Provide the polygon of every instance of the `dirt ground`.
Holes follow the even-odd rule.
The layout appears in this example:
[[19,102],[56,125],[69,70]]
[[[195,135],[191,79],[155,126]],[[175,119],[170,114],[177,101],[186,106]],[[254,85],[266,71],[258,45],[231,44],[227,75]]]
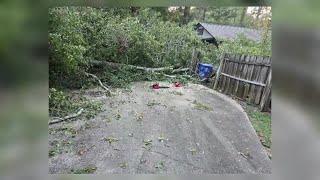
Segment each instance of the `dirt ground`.
[[170,88],[154,90],[150,88],[151,82],[141,82],[133,84],[131,90],[117,89],[114,96],[107,97],[97,89],[87,90],[85,96],[90,99],[103,102],[103,111],[91,120],[76,119],[72,121],[49,126],[49,151],[59,152],[49,157],[49,173],[55,174],[66,173],[123,174],[147,174],[151,173],[172,174],[199,174],[222,173],[271,173],[271,162],[260,142],[242,107],[229,97],[201,85],[191,84],[176,88],[169,84]]

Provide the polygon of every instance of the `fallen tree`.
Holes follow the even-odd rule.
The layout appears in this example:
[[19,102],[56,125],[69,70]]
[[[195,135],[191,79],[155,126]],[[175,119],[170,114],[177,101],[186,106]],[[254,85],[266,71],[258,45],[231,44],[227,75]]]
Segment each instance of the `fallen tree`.
[[142,70],[148,72],[153,72],[170,71],[174,71],[173,66],[164,67],[158,68],[151,68],[139,66],[130,65],[126,64],[110,62],[106,61],[102,61],[92,60],[91,59],[90,64],[98,66],[108,65],[108,66],[116,68],[124,67],[128,67],[134,69]]

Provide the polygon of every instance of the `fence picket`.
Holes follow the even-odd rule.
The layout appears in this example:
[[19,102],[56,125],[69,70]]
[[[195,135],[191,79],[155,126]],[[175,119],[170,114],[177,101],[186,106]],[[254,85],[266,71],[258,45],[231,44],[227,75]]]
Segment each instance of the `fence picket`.
[[[235,74],[236,77],[241,78],[240,76],[244,65],[242,62],[244,61],[244,55],[241,55],[239,58],[238,68],[236,73]],[[233,95],[237,96],[237,94],[239,86],[240,80],[237,80],[235,86],[233,93]]]
[[[254,65],[249,64],[248,66],[248,70],[246,76],[246,78],[244,79],[251,80],[252,80],[253,73],[254,67]],[[243,96],[244,97],[242,98],[247,100],[248,98],[249,91],[250,89],[250,85],[252,84],[247,84],[249,83],[245,84],[245,88]],[[254,63],[256,59],[257,58],[253,56],[251,57],[250,58],[249,62]]]
[[[250,103],[254,103],[257,90],[258,86],[255,85],[251,85],[251,87],[249,91],[249,101]],[[261,66],[254,66],[253,69],[252,81],[258,82],[259,76],[260,76]],[[258,64],[262,62],[262,58],[260,57],[256,57],[255,62],[256,63]]]
[[271,98],[267,97],[264,97],[265,92],[268,87],[267,83],[271,84],[271,82],[268,82],[269,73],[271,70],[271,57],[261,57],[245,55],[224,54],[219,67],[220,71],[219,73],[219,77],[214,84],[217,84],[216,88],[222,92],[229,95],[229,94],[248,101],[255,104],[261,104],[263,100],[266,101]]
[[[259,74],[260,74],[258,81],[259,82],[266,84],[267,75],[268,71],[269,68],[264,66],[263,67],[262,65],[261,70]],[[255,100],[255,104],[259,104],[260,102],[261,97],[263,88],[260,86],[256,88],[258,89],[257,90]],[[266,63],[266,64],[270,63],[270,58],[266,57],[264,59],[263,57],[262,63]]]

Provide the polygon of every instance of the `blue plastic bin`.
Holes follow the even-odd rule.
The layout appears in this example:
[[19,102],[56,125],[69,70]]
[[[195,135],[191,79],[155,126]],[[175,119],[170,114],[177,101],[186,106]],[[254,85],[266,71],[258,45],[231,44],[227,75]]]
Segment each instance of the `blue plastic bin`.
[[213,66],[214,65],[210,64],[199,63],[198,66],[198,75],[199,75],[201,79],[206,78],[207,78],[212,74],[213,70]]

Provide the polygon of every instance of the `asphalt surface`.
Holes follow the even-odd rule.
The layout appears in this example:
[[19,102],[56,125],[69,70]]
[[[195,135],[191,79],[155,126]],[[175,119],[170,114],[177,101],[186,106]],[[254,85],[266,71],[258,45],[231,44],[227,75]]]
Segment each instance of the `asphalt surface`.
[[132,86],[131,91],[117,90],[117,95],[109,97],[92,90],[86,92],[85,96],[93,100],[102,101],[104,105],[104,111],[91,120],[78,120],[54,125],[49,127],[49,149],[59,149],[59,153],[49,158],[49,173],[55,174],[66,173],[72,173],[72,170],[80,170],[89,167],[95,167],[94,174],[180,174],[243,173],[271,173],[271,162],[260,142],[246,114],[240,105],[230,98],[220,93],[201,85],[189,84],[179,88],[173,87],[155,90],[150,89],[151,82],[139,82]]

